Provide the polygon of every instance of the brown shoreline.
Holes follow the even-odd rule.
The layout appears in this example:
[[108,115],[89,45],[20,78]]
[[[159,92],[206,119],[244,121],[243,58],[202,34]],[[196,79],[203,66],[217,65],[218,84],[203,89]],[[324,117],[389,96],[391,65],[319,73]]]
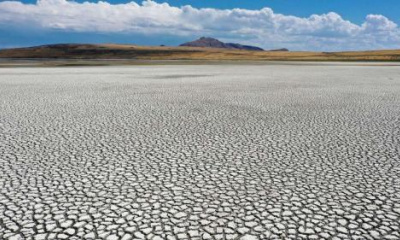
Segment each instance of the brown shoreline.
[[117,60],[113,59],[104,60],[106,59],[0,59],[0,68],[29,67],[86,67],[127,66],[141,66],[164,65],[261,65],[285,65],[308,66],[373,66],[382,67],[384,66],[391,67],[395,66],[400,67],[400,62],[386,61],[298,61],[263,61],[241,60],[165,60],[143,60],[121,59]]
[[101,62],[102,65],[124,64],[131,65],[136,65],[143,61],[155,62],[159,61],[175,62],[185,62],[185,64],[192,62],[207,62],[207,64],[218,62],[242,62],[286,61],[301,62],[305,61],[326,62],[369,62],[373,61],[386,62],[400,62],[400,50],[357,51],[347,52],[292,52],[231,50],[212,48],[178,47],[153,47],[130,45],[104,44],[58,44],[54,45],[49,45],[25,48],[6,49],[0,50],[0,64],[22,61],[47,62],[53,64],[61,61],[68,62],[65,64],[79,64],[79,62],[90,62],[89,66]]

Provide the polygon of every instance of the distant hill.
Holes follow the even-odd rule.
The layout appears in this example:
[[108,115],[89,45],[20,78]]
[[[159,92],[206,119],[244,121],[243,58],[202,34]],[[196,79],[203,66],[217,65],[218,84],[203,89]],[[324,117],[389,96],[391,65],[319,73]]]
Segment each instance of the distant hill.
[[217,39],[208,37],[201,37],[201,38],[194,41],[181,44],[180,46],[187,47],[195,47],[212,48],[233,49],[239,50],[258,51],[264,51],[264,49],[258,47],[246,45],[243,45],[235,43],[226,43],[222,42]]
[[286,52],[290,50],[286,48],[281,48],[279,49],[273,49],[268,51],[282,52]]
[[400,50],[357,51],[349,52],[306,52],[286,51],[282,48],[275,51],[252,51],[234,48],[188,47],[184,46],[176,47],[160,46],[156,47],[132,45],[112,44],[54,44],[52,45],[47,45],[23,48],[6,49],[0,50],[0,60],[7,61],[3,59],[39,59],[43,60],[50,59],[83,59],[92,60],[101,59],[105,60],[114,59],[139,60],[177,60],[188,61],[192,60],[211,61],[237,60],[246,61],[347,61],[400,61]]

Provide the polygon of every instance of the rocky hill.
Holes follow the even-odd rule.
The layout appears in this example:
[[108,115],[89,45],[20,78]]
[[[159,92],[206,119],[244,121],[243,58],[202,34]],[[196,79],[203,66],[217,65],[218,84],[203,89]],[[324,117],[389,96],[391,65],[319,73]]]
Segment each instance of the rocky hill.
[[180,46],[189,47],[194,47],[213,48],[234,49],[238,50],[259,51],[264,51],[264,49],[258,47],[246,45],[243,45],[235,43],[225,43],[218,40],[218,39],[206,37],[201,37],[201,38],[194,41],[185,43],[180,45]]

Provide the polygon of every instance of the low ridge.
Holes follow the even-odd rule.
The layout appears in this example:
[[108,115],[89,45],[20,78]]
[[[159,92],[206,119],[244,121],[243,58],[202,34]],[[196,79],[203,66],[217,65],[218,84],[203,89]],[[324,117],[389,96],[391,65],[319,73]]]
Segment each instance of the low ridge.
[[[206,60],[221,61],[225,60],[262,61],[272,60],[287,61],[396,61],[400,61],[400,50],[359,51],[347,52],[311,52],[287,51],[287,49],[280,49],[265,51],[257,51],[241,50],[229,44],[227,49],[213,47],[175,47],[161,46],[163,47],[113,44],[52,44],[33,47],[8,49],[0,49],[0,62],[4,63],[13,59],[79,59],[94,60],[99,59],[108,60],[112,59],[135,60]],[[213,46],[220,43],[214,41]]]

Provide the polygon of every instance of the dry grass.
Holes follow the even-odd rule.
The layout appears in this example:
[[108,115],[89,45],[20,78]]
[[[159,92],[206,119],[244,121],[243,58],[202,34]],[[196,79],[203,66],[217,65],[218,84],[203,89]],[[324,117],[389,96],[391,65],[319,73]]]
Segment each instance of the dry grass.
[[0,50],[0,58],[15,58],[19,59],[23,58],[42,59],[46,58],[53,59],[112,59],[157,60],[236,60],[259,61],[267,60],[274,61],[400,61],[400,50],[392,50],[341,52],[270,52],[266,51],[262,52],[254,51],[217,49],[207,48],[173,47],[151,47],[132,45],[106,44],[93,45],[91,44],[69,44],[67,45],[54,45],[25,48]]

